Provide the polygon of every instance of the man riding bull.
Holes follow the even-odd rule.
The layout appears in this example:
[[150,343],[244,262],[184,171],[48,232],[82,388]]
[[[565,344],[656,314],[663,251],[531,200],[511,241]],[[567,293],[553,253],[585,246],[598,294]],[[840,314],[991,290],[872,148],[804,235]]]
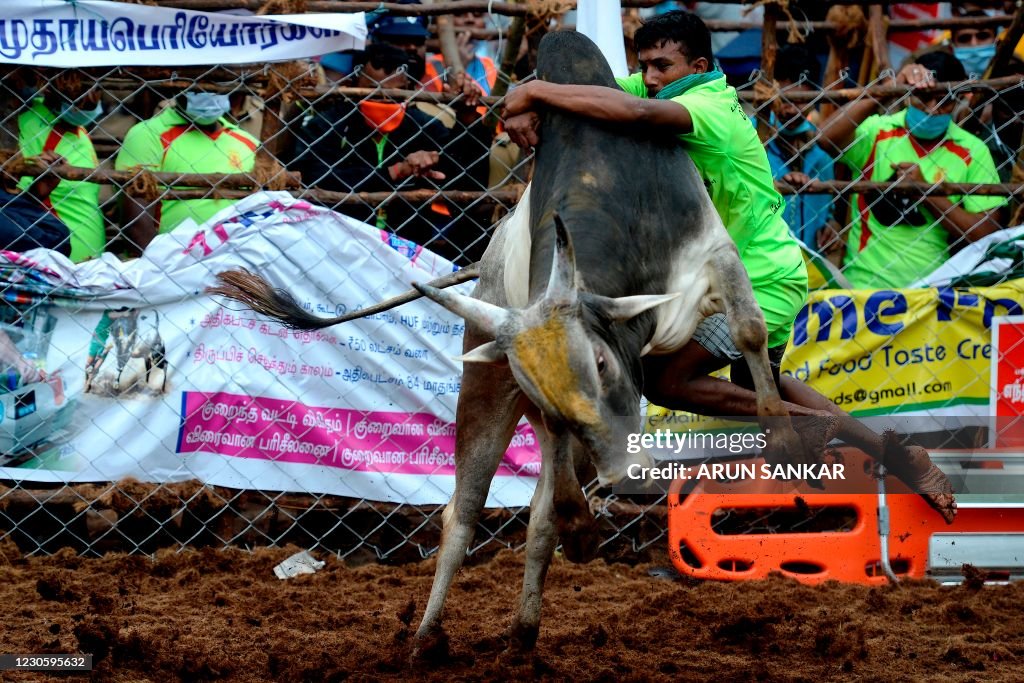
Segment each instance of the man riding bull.
[[[880,436],[862,425],[821,394],[792,377],[780,375],[779,368],[794,320],[807,297],[807,275],[801,252],[782,216],[783,199],[774,186],[766,153],[724,74],[714,68],[709,30],[697,16],[685,11],[673,11],[647,21],[634,35],[642,73],[618,80],[621,91],[602,86],[558,84],[539,80],[519,86],[507,95],[505,107],[506,128],[515,143],[531,147],[538,143],[538,110],[547,107],[645,132],[655,128],[677,135],[695,164],[747,270],[766,323],[772,373],[791,416],[825,418],[829,428],[800,434],[819,454],[835,436],[868,452],[919,493],[950,523],[957,512],[950,482],[919,446],[903,447],[893,435]],[[750,370],[730,334],[725,314],[717,313],[704,318],[680,354],[645,356],[645,394],[650,400],[668,408],[719,416],[756,416],[756,404]],[[709,374],[731,364],[731,383]]]

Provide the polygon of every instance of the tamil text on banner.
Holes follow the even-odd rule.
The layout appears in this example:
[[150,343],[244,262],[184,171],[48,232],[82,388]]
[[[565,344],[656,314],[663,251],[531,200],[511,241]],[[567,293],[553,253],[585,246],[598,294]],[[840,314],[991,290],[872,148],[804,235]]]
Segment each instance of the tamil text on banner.
[[[155,239],[140,259],[122,264],[110,255],[75,266],[58,254],[38,249],[23,255],[0,251],[0,272],[7,301],[0,331],[4,410],[0,420],[0,477],[24,481],[57,482],[110,481],[128,477],[159,483],[192,479],[235,488],[324,493],[385,501],[431,504],[447,502],[454,487],[455,404],[461,380],[462,320],[426,299],[343,325],[312,332],[289,330],[240,306],[203,294],[218,272],[244,266],[291,292],[308,311],[331,317],[404,292],[412,281],[424,282],[454,269],[451,263],[422,248],[284,193],[262,193],[246,198],[202,226],[183,227]],[[527,505],[539,470],[539,448],[525,421],[518,429],[494,479],[488,506]]]
[[0,20],[0,62],[62,68],[101,66],[170,66],[272,62],[312,57],[348,49],[363,49],[366,35],[365,15],[361,13],[309,14],[258,16],[240,16],[101,0],[6,0]]

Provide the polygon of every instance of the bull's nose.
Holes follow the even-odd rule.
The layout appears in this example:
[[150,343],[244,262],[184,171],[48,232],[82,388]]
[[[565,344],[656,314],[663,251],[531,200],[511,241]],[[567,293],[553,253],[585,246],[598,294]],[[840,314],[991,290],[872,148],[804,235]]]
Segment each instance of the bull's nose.
[[637,465],[642,468],[648,469],[654,466],[655,462],[653,458],[646,449],[642,449],[639,453],[633,454],[628,457],[627,468],[634,465]]
[[640,477],[640,473],[651,468],[655,465],[655,461],[646,450],[641,449],[640,452],[633,454],[627,453],[620,467],[621,468],[598,472],[598,481],[601,486],[614,486],[628,477],[632,474]]

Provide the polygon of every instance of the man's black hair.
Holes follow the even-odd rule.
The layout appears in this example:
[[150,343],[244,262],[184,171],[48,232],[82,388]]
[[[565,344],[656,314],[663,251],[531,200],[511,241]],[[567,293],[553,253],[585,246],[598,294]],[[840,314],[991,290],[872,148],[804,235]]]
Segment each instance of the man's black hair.
[[813,53],[806,46],[798,44],[785,44],[778,50],[777,55],[774,76],[775,80],[781,82],[797,83],[803,80],[810,85],[818,85],[820,78],[820,63]]
[[921,55],[916,59],[917,63],[933,72],[936,82],[963,81],[967,79],[966,70],[960,61],[950,53],[945,51],[935,50]]
[[[987,18],[989,15],[982,9],[957,10],[955,14],[956,18]],[[1004,27],[1000,25],[985,27],[961,27],[951,29],[951,37],[955,40],[956,35],[962,30],[968,28],[973,28],[981,30],[986,28],[991,30],[997,35],[1002,31]]]
[[710,66],[714,64],[711,42],[711,34],[704,22],[695,14],[682,10],[675,10],[656,16],[646,21],[634,34],[634,45],[637,51],[661,47],[668,42],[679,43],[681,53],[691,62],[700,57],[706,58]]
[[386,43],[367,44],[361,59],[357,59],[358,63],[363,64],[369,63],[389,74],[396,72],[400,67],[408,64],[408,54],[400,48]]

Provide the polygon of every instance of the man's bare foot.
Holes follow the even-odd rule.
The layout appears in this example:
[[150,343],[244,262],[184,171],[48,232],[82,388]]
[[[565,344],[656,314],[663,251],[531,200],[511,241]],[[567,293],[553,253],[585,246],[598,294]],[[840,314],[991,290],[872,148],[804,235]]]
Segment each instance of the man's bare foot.
[[824,411],[819,411],[816,415],[793,418],[794,427],[798,433],[803,443],[805,457],[809,463],[819,463],[823,461],[827,445],[835,438],[839,431],[841,423],[839,417]]
[[802,463],[805,455],[801,440],[791,423],[791,418],[787,416],[773,416],[761,421],[762,429],[766,437],[766,445],[762,454],[766,462],[773,465],[779,464]]
[[882,463],[886,468],[918,494],[943,517],[947,524],[952,524],[958,511],[951,484],[946,476],[931,460],[926,450],[919,446],[904,446],[894,431],[888,429],[883,436],[883,454]]

